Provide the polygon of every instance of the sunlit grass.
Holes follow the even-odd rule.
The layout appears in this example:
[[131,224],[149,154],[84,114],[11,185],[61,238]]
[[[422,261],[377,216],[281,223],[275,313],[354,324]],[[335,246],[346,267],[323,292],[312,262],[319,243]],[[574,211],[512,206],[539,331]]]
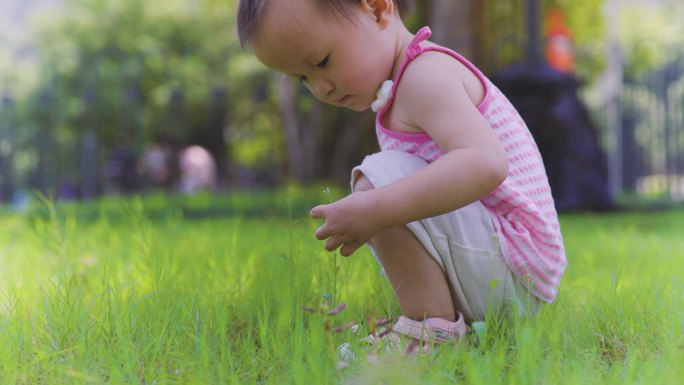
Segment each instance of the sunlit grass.
[[325,192],[292,190],[269,194],[240,194],[222,197],[115,199],[78,206],[56,206],[46,202],[27,215],[5,213],[0,220],[0,384],[259,384],[438,384],[447,383],[486,384],[675,384],[684,376],[684,283],[684,211],[598,215],[566,215],[561,219],[570,262],[557,303],[544,307],[536,317],[489,324],[483,335],[471,336],[459,344],[441,348],[437,353],[409,358],[399,352],[383,354],[377,363],[368,363],[350,331],[332,334],[335,345],[349,340],[361,356],[346,369],[335,369],[340,357],[331,349],[324,315],[307,313],[302,307],[319,304],[323,295],[348,307],[331,320],[335,324],[358,322],[364,330],[368,315],[397,317],[399,310],[389,287],[367,249],[347,259],[325,252],[312,234],[317,224],[305,216],[310,205],[331,199]]

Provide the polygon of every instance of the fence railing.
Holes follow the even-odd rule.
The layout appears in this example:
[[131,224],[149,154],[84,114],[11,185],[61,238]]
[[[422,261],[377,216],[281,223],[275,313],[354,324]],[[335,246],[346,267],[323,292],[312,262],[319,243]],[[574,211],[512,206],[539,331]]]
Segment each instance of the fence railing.
[[609,143],[608,150],[611,161],[610,173],[618,193],[635,194],[639,196],[657,197],[678,200],[684,199],[684,53],[672,54],[661,68],[643,74],[624,77],[620,94],[613,99],[608,101],[599,115],[614,115],[604,121]]

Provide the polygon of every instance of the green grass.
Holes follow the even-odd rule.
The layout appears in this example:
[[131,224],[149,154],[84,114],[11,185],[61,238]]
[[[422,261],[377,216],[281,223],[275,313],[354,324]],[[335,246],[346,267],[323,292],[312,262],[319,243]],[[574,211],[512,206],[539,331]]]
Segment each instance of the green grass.
[[[561,217],[570,262],[557,303],[544,307],[536,317],[489,324],[483,334],[440,349],[437,353],[410,358],[398,353],[381,355],[377,363],[367,363],[363,356],[346,369],[336,370],[335,344],[358,339],[348,331],[330,335],[325,326],[326,319],[333,325],[354,321],[365,328],[367,316],[398,316],[398,307],[372,256],[366,249],[346,259],[324,251],[312,235],[317,223],[306,217],[310,205],[330,199],[323,192],[292,189],[276,193],[238,194],[222,197],[113,199],[82,205],[42,205],[22,216],[5,211],[0,218],[0,384],[445,384],[676,384],[684,377],[684,262],[684,210],[602,215],[578,214]],[[301,307],[318,305],[325,297],[348,304],[348,308],[333,318],[305,312]]]

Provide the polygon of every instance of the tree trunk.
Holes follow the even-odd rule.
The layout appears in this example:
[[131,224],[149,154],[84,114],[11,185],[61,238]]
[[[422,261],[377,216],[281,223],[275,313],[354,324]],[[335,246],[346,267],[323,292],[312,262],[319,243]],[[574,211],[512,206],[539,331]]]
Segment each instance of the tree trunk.
[[276,81],[280,106],[281,116],[287,150],[288,163],[293,177],[298,181],[304,183],[313,182],[317,176],[319,136],[322,122],[321,104],[315,100],[308,115],[308,120],[304,117],[297,105],[297,95],[295,86],[292,80],[280,75],[276,75]]
[[347,119],[340,119],[332,148],[330,162],[331,170],[330,174],[338,184],[347,187],[349,181],[351,169],[362,161],[365,156],[378,151],[376,138],[373,130],[375,118],[374,114],[368,112],[359,114],[349,115]]
[[216,87],[211,90],[211,96],[207,105],[206,120],[203,124],[189,134],[185,141],[194,144],[200,145],[209,151],[214,158],[216,165],[217,176],[219,184],[225,183],[228,177],[229,163],[229,156],[228,147],[225,140],[225,129],[229,111],[228,110],[229,102],[227,89],[223,87]]
[[212,90],[212,95],[209,106],[208,115],[204,136],[203,144],[215,158],[217,169],[217,174],[219,181],[223,181],[227,177],[229,156],[228,147],[224,139],[224,132],[228,111],[228,94],[226,88],[217,87]]
[[430,39],[438,44],[443,45],[456,51],[470,60],[477,62],[480,55],[477,43],[478,21],[483,0],[465,0],[461,1],[447,0],[428,0],[420,4],[426,9],[423,14],[427,16],[427,21],[431,28],[433,33]]

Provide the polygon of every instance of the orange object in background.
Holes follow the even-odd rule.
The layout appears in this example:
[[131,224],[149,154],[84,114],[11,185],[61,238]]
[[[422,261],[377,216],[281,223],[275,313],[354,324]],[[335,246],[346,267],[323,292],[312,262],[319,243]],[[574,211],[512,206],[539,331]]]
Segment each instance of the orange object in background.
[[563,10],[559,8],[552,8],[547,15],[546,42],[545,56],[548,64],[553,68],[565,73],[573,73],[575,69],[575,53],[572,32],[565,22],[565,14]]

